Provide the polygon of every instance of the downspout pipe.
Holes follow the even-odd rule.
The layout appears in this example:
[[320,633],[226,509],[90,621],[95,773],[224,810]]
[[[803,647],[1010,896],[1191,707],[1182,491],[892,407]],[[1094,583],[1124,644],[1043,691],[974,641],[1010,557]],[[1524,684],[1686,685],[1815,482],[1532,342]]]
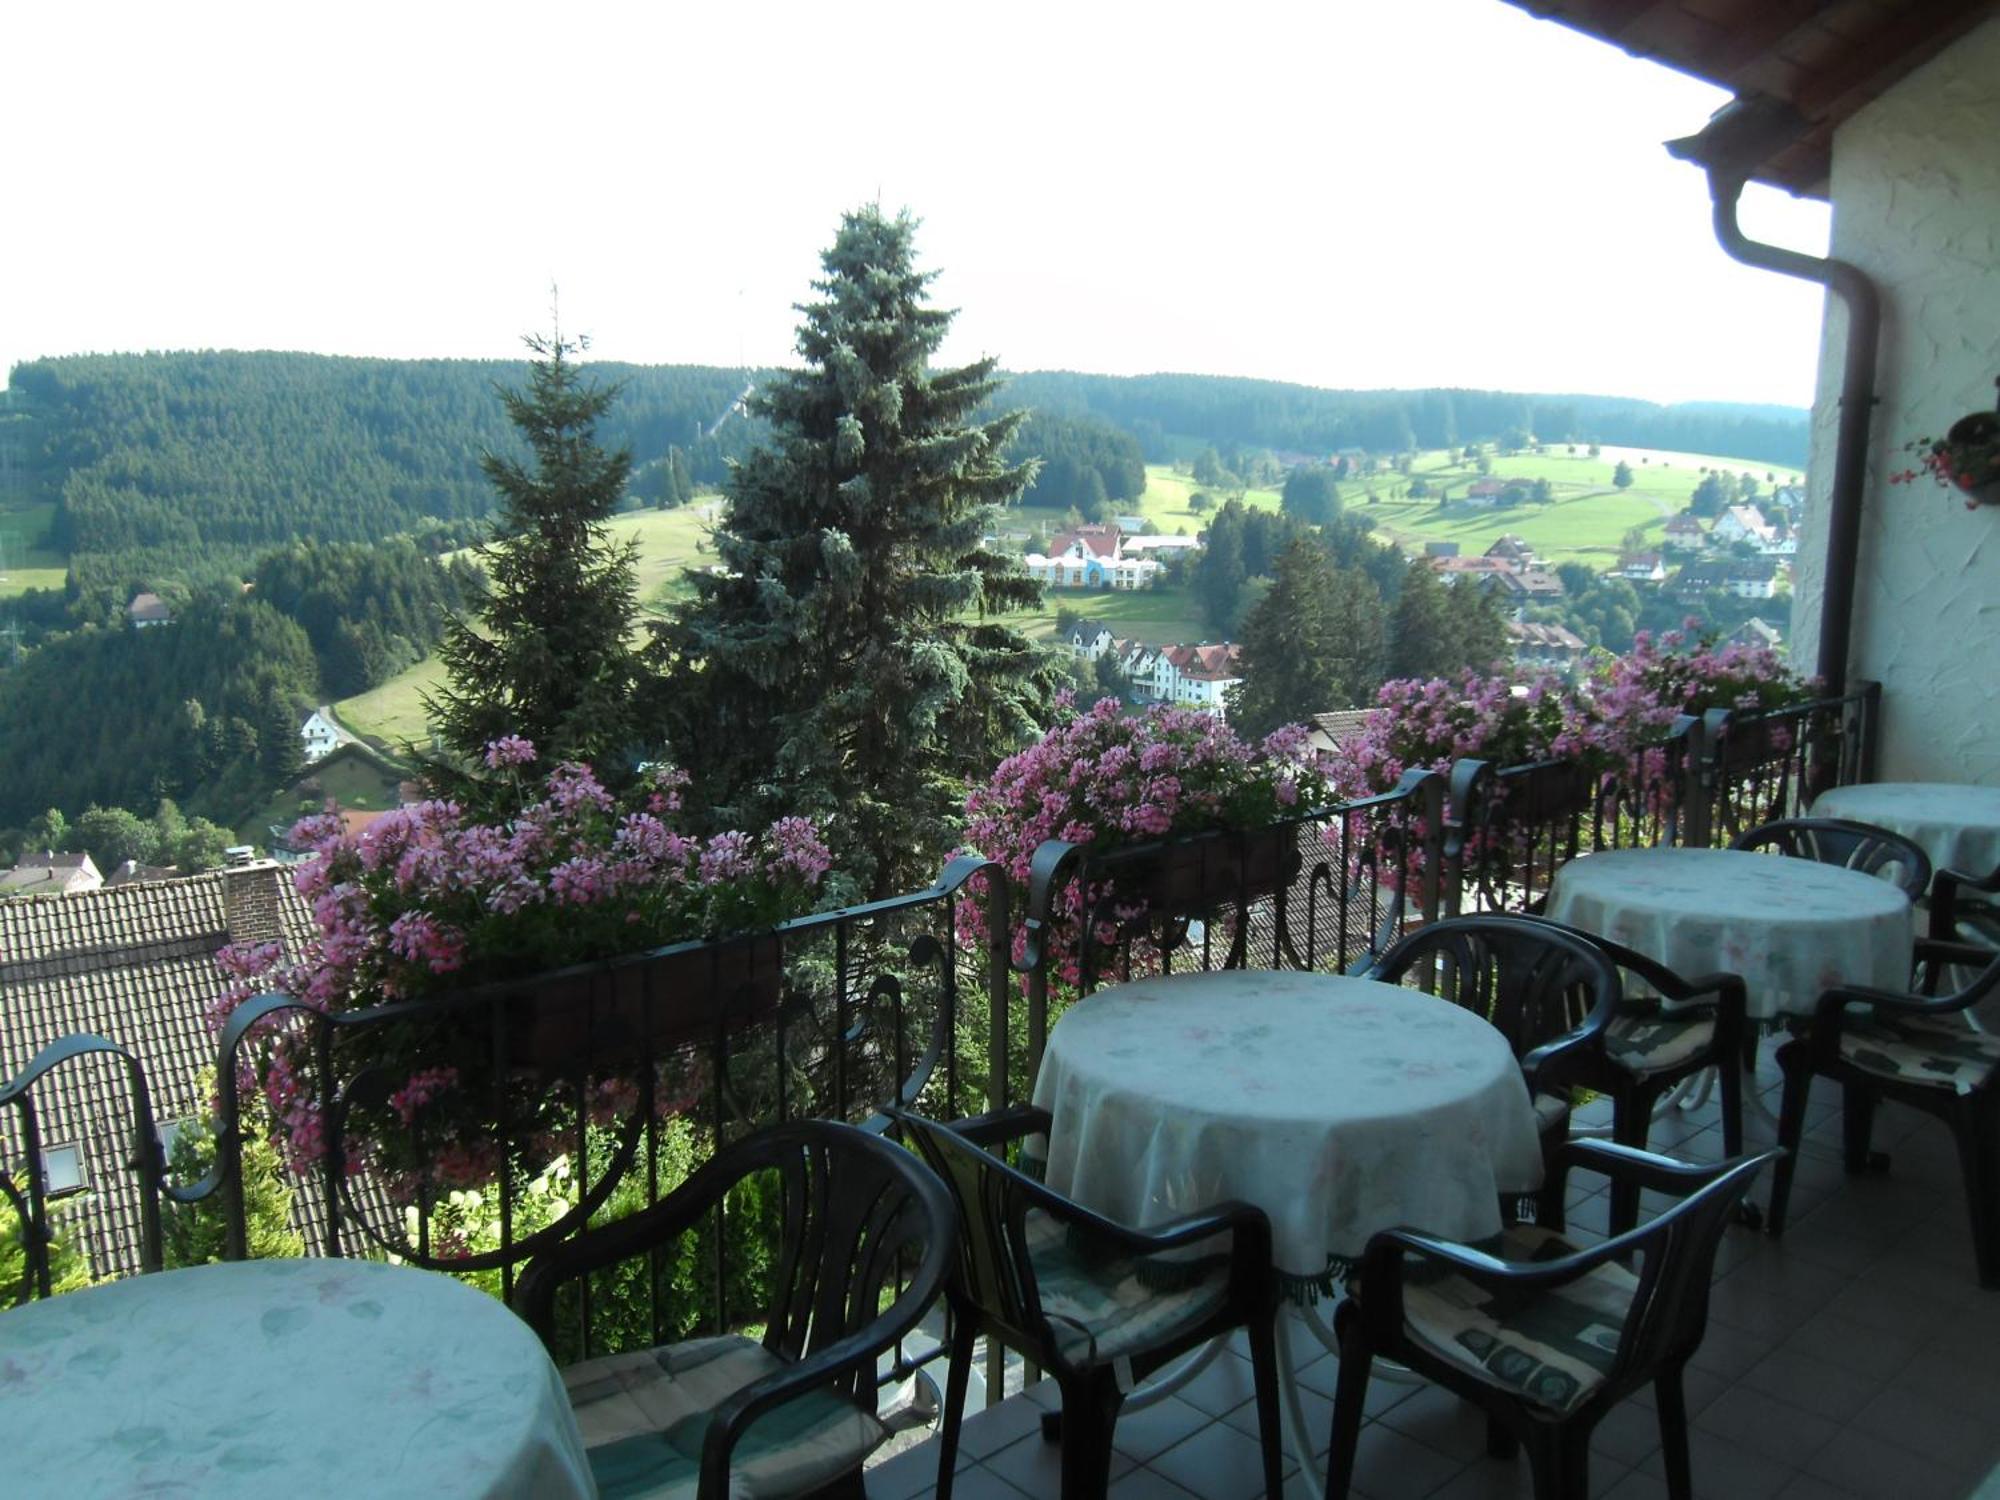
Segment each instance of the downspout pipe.
[[1831,485],[1816,673],[1831,694],[1845,693],[1848,676],[1866,465],[1880,331],[1880,299],[1873,281],[1855,265],[1832,257],[1818,257],[1748,238],[1737,221],[1737,204],[1752,169],[1804,132],[1804,122],[1786,106],[1764,99],[1739,99],[1721,111],[1700,135],[1667,143],[1668,152],[1705,168],[1712,196],[1714,233],[1722,249],[1738,262],[1823,285],[1841,299],[1847,311],[1847,332]]

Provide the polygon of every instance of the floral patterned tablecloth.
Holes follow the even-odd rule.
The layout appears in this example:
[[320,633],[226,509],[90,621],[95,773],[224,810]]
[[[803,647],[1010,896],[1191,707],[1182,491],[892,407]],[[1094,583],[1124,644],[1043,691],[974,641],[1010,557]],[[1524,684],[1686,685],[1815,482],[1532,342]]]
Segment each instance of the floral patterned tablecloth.
[[1873,783],[1836,788],[1823,793],[1812,805],[1813,816],[1842,818],[1868,823],[1905,835],[1922,847],[1935,866],[1983,876],[2000,867],[2000,788],[1938,783]]
[[1278,1269],[1299,1283],[1323,1280],[1329,1267],[1358,1255],[1373,1232],[1405,1224],[1464,1241],[1498,1234],[1500,1195],[1537,1187],[1542,1171],[1535,1120],[1519,1066],[1501,1034],[1477,1016],[1427,994],[1364,980],[1293,972],[1243,970],[1152,978],[1100,991],[1067,1010],[1051,1033],[1033,1097],[1054,1116],[1046,1167],[1049,1185],[1110,1218],[1147,1227],[1225,1199],[1247,1199],[1270,1214]]
[[1653,848],[1598,853],[1574,860],[1558,871],[1547,907],[1547,916],[1647,954],[1688,978],[1719,971],[1738,974],[1745,980],[1749,1015],[1758,1020],[1811,1013],[1822,990],[1844,983],[1908,990],[1914,935],[1913,912],[1908,898],[1889,880],[1809,860],[1736,850]]
[[252,1496],[299,1500],[315,1496],[594,1497],[586,1454],[560,1378],[534,1334],[499,1301],[442,1275],[369,1262],[305,1259],[222,1264],[129,1278],[0,1313],[0,1491],[11,1497]]

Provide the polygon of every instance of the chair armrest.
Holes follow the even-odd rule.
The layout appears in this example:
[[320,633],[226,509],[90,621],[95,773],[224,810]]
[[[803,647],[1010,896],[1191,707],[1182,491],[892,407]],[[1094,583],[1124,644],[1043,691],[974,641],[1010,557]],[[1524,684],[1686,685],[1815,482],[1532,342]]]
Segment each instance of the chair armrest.
[[737,1182],[736,1175],[716,1171],[712,1160],[662,1200],[631,1216],[586,1230],[535,1257],[523,1272],[510,1301],[516,1313],[546,1341],[552,1325],[554,1294],[561,1283],[639,1255],[692,1229]]
[[[1579,1027],[1525,1054],[1519,1062],[1531,1094],[1539,1091],[1556,1092],[1562,1085],[1560,1076],[1564,1063],[1577,1056],[1601,1056],[1604,1051],[1604,1033],[1612,1018],[1611,1008],[1593,1012]],[[1544,1073],[1550,1074],[1549,1081],[1544,1081]]]
[[1048,1111],[1030,1104],[1014,1104],[995,1111],[950,1122],[948,1128],[973,1143],[989,1149],[996,1144],[1004,1144],[1036,1133],[1047,1134],[1053,1121]]
[[1676,1196],[1685,1196],[1699,1190],[1728,1170],[1732,1163],[1689,1163],[1654,1152],[1605,1140],[1572,1138],[1564,1142],[1548,1164],[1543,1193],[1559,1193],[1565,1188],[1569,1171],[1579,1167],[1597,1172],[1613,1180]]
[[1929,896],[1930,918],[1930,934],[1932,938],[1950,940],[1955,930],[1957,896],[1962,889],[1989,895],[2000,891],[2000,866],[1984,877],[1953,869],[1940,869],[1935,872]]
[[735,1444],[759,1417],[799,1395],[823,1387],[852,1372],[871,1371],[881,1352],[898,1342],[918,1324],[934,1298],[916,1299],[907,1291],[871,1324],[843,1337],[800,1360],[743,1387],[713,1410],[702,1447],[700,1493],[729,1494],[727,1475]]

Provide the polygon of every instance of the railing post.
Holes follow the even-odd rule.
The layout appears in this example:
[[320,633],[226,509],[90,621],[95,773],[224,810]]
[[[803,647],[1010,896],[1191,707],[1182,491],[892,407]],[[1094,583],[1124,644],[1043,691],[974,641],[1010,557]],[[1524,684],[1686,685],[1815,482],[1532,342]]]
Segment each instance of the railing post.
[[1489,789],[1495,771],[1490,763],[1480,759],[1460,759],[1452,765],[1446,790],[1439,861],[1442,885],[1440,907],[1445,918],[1460,915],[1464,906],[1465,850],[1483,797]]
[[1734,717],[1733,711],[1725,708],[1710,708],[1704,713],[1699,741],[1700,752],[1695,761],[1695,773],[1691,781],[1701,832],[1699,847],[1711,846],[1723,829],[1724,817],[1719,804],[1725,794],[1722,761],[1726,748],[1726,739]]
[[1881,681],[1871,680],[1863,683],[1855,700],[1855,715],[1859,742],[1854,760],[1844,769],[1850,771],[1852,781],[1872,784],[1878,777],[1879,737],[1882,691]]
[[1669,759],[1678,756],[1678,785],[1671,788],[1664,842],[1669,846],[1706,847],[1710,843],[1712,826],[1711,809],[1705,792],[1704,765],[1707,748],[1706,730],[1702,719],[1686,713],[1677,716],[1669,731]]
[[[1024,930],[1024,945],[1018,968],[1028,977],[1028,1023],[1026,1088],[1031,1096],[1048,1030],[1047,973],[1057,893],[1074,874],[1074,868],[1088,846],[1054,839],[1043,842],[1032,855]],[[1090,914],[1086,908],[1078,916],[1084,928],[1078,939],[1080,954],[1089,937]],[[995,1108],[1008,1102],[1003,1098]]]

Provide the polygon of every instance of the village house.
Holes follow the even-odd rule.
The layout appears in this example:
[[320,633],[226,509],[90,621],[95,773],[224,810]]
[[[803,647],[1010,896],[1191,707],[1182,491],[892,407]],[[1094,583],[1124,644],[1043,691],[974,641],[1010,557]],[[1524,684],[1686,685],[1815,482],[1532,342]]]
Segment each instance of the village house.
[[308,764],[320,761],[341,744],[341,734],[317,709],[308,715],[301,726],[300,735],[304,748],[304,758]]
[[1578,667],[1589,651],[1587,643],[1566,627],[1558,624],[1515,621],[1506,625],[1514,665],[1524,670],[1568,675]]
[[1711,530],[1711,536],[1715,541],[1726,544],[1745,541],[1761,546],[1773,540],[1775,531],[1755,505],[1737,505],[1728,508],[1715,522]]
[[1232,644],[1163,647],[1156,660],[1152,694],[1158,701],[1209,713],[1219,717],[1224,716],[1226,691],[1241,682],[1240,648]]
[[1083,625],[1072,629],[1068,638],[1071,651],[1093,663],[1120,644],[1108,627]]
[[169,624],[172,620],[171,609],[157,593],[148,591],[136,593],[127,606],[127,614],[130,624],[135,628],[147,628]]
[[1783,650],[1783,636],[1778,628],[1759,617],[1753,616],[1727,638],[1729,643],[1757,649],[1779,651]]
[[1711,544],[1708,531],[1697,517],[1688,512],[1683,512],[1668,519],[1663,528],[1663,538],[1665,547],[1697,551],[1705,550]]
[[1123,534],[1117,526],[1091,525],[1058,535],[1051,544],[1051,554],[1029,553],[1023,562],[1030,578],[1046,587],[1097,590],[1131,591],[1152,587],[1161,569],[1161,564],[1147,557],[1125,555]]
[[1190,553],[1202,547],[1205,534],[1194,536],[1154,534],[1125,536],[1122,541],[1122,553],[1127,556],[1137,555],[1163,558]]
[[1753,559],[1714,559],[1689,564],[1676,573],[1668,585],[1668,592],[1677,599],[1691,603],[1696,602],[1706,593],[1721,590],[1745,599],[1770,599],[1776,596],[1780,565],[1775,559],[1761,557]]
[[13,869],[0,873],[0,896],[63,895],[97,890],[105,884],[104,880],[88,853],[43,851],[25,854]]
[[1498,591],[1504,598],[1518,606],[1532,602],[1542,602],[1563,597],[1566,591],[1558,575],[1537,566],[1498,572],[1492,576],[1489,586]]
[[1535,566],[1539,560],[1531,545],[1516,534],[1502,534],[1483,553],[1486,558],[1503,560],[1523,569]]
[[1667,575],[1662,556],[1658,551],[1623,554],[1612,576],[1637,583],[1656,584],[1662,582]]
[[1472,558],[1456,555],[1426,556],[1426,564],[1448,585],[1454,585],[1463,579],[1470,579],[1486,585],[1502,574],[1514,573],[1514,565],[1504,559],[1485,557]]
[[1465,505],[1477,508],[1489,508],[1499,504],[1510,482],[1495,478],[1485,478],[1473,482],[1468,488],[1463,500]]

